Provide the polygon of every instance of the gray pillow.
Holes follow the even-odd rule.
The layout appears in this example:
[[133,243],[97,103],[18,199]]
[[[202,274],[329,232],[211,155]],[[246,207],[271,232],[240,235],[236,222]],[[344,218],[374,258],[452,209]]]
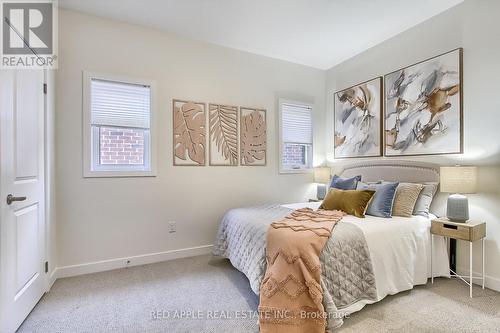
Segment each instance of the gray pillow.
[[365,214],[379,217],[390,218],[391,216],[393,203],[395,195],[396,189],[399,183],[396,182],[392,183],[387,182],[382,184],[383,183],[374,183],[370,184],[361,182],[358,182],[357,189],[359,190],[368,189],[376,191],[370,202]]
[[355,190],[357,186],[358,181],[361,181],[361,175],[356,176],[351,178],[343,178],[336,175],[334,175],[331,182],[330,187],[330,188],[334,188],[344,190]]
[[429,217],[429,210],[434,196],[437,190],[438,183],[424,183],[423,188],[419,195],[413,211],[413,215],[418,215],[423,216],[427,218]]

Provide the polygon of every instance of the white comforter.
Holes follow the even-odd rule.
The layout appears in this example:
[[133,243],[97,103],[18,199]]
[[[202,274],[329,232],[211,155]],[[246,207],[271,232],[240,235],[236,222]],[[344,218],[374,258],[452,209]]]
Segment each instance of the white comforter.
[[[348,215],[344,217],[342,223],[352,223],[359,227],[364,233],[369,249],[376,281],[377,297],[379,301],[386,296],[410,289],[417,285],[426,284],[428,279],[431,275],[430,227],[432,218],[426,218],[421,216],[382,218],[367,215],[364,219]],[[434,235],[433,270],[434,276],[444,276],[449,277],[449,265],[445,238]],[[354,312],[359,310],[372,301],[362,300],[342,310],[348,313]],[[307,207],[317,209],[321,203],[302,203],[282,205],[287,208],[296,209]]]

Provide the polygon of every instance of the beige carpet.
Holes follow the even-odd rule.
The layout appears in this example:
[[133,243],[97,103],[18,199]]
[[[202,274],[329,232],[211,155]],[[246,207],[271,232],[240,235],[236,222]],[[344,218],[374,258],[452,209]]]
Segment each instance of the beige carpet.
[[[39,333],[62,332],[76,333],[85,332],[123,332],[127,333],[152,332],[258,332],[257,319],[251,316],[257,308],[258,298],[251,291],[245,276],[232,267],[228,261],[208,256],[202,256],[161,263],[57,280],[50,293],[46,294],[20,328],[19,332]],[[429,284],[389,297],[376,304],[368,306],[347,318],[340,332],[500,332],[500,293],[475,287],[473,300],[468,298],[468,287],[456,280],[436,279],[434,285]]]

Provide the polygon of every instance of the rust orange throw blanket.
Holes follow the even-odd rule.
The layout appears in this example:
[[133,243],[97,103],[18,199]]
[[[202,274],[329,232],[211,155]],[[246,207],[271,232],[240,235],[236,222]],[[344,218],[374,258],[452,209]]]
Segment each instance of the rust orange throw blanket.
[[345,214],[339,211],[318,210],[314,211],[308,208],[304,208],[293,212],[282,220],[271,224],[267,233],[267,245],[266,249],[267,269],[260,290],[259,318],[260,332],[267,333],[317,333],[324,333],[326,326],[326,315],[322,303],[323,295],[320,283],[321,267],[319,258],[321,251],[328,240],[334,227],[342,218]]

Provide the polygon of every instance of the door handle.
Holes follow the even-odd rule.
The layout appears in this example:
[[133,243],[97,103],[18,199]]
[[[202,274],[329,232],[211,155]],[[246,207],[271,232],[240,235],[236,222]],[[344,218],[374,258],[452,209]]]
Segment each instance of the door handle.
[[11,194],[7,195],[6,201],[9,206],[10,204],[11,206],[12,202],[17,201],[23,201],[27,199],[24,195],[24,197],[15,197]]

